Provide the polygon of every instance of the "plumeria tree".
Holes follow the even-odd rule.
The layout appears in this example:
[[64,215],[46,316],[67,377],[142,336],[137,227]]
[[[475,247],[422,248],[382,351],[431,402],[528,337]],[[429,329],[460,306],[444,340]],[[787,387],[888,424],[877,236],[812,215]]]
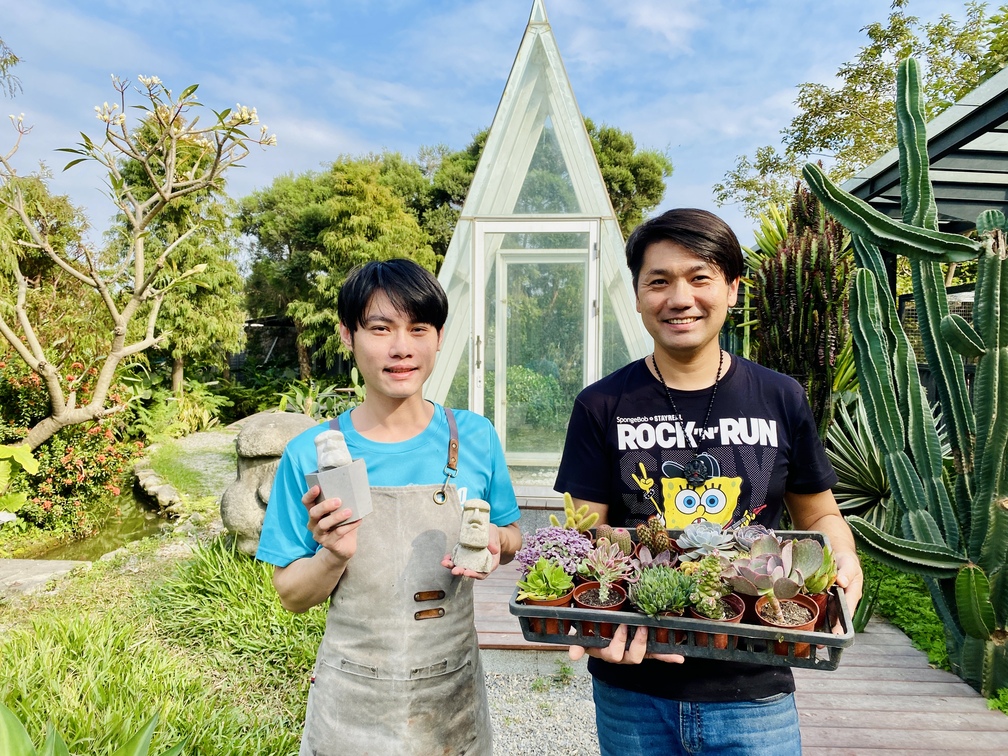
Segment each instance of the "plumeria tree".
[[[23,190],[25,179],[18,175],[12,159],[29,130],[22,117],[12,118],[17,136],[13,147],[0,157],[0,275],[9,276],[11,285],[0,290],[0,335],[45,385],[50,401],[50,414],[30,428],[23,442],[33,450],[63,427],[107,417],[124,408],[109,395],[119,365],[165,340],[166,334],[159,331],[158,315],[167,292],[205,271],[204,264],[180,270],[178,257],[187,240],[196,235],[202,221],[197,217],[168,244],[158,246],[155,254],[148,254],[147,239],[158,217],[185,199],[220,183],[225,172],[245,159],[253,145],[265,147],[277,143],[265,125],[249,134],[248,130],[259,125],[256,109],[243,106],[204,113],[193,84],[175,96],[157,77],[139,76],[137,88],[114,76],[115,101],[96,107],[97,118],[105,125],[100,140],[82,133],[82,142],[64,151],[75,155],[66,168],[88,160],[99,164],[107,177],[108,194],[125,223],[125,246],[113,259],[83,241],[63,246],[52,237],[56,227]],[[23,260],[48,259],[59,274],[92,291],[101,302],[102,318],[91,320],[85,327],[106,330],[99,340],[86,402],[78,403],[78,387],[85,374],[62,366],[57,344],[46,343],[32,317],[32,300],[46,294],[39,278],[25,275]],[[145,181],[133,182],[123,166],[140,166]],[[138,96],[139,104],[128,103],[140,119],[132,124],[126,115],[127,103]],[[141,329],[129,328],[134,318],[145,320]]]

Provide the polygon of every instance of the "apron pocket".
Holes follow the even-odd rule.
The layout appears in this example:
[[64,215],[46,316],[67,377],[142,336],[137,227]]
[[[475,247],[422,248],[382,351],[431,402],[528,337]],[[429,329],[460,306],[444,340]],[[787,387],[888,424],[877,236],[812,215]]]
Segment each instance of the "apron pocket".
[[[333,664],[320,663],[307,718],[301,753],[322,756],[355,756],[359,754],[394,754],[424,756],[431,754],[490,754],[489,714],[479,664],[464,659],[459,667],[449,672],[447,660],[417,670],[429,677],[406,680],[372,677],[345,671]],[[352,664],[352,669],[370,670],[371,665]],[[443,668],[445,672],[438,674],[434,671]]]
[[340,669],[344,672],[348,674],[376,679],[379,678],[377,667],[369,665],[359,664],[343,658],[340,663]]
[[443,661],[424,667],[415,668],[410,671],[410,679],[415,680],[424,679],[445,674],[448,670],[448,660]]

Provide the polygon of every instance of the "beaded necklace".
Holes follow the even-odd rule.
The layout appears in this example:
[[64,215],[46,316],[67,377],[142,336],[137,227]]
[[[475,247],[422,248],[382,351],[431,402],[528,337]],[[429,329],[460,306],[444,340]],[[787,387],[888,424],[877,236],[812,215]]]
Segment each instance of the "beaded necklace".
[[[695,448],[692,457],[683,467],[683,474],[689,486],[694,488],[702,484],[712,476],[714,472],[707,460],[700,457],[701,448],[698,442]],[[701,441],[709,420],[721,375],[724,352],[719,349],[719,360],[718,367],[703,423],[701,427]],[[652,363],[655,371],[664,389],[673,416],[681,416],[675,405],[669,388],[657,364],[654,353],[652,353]]]

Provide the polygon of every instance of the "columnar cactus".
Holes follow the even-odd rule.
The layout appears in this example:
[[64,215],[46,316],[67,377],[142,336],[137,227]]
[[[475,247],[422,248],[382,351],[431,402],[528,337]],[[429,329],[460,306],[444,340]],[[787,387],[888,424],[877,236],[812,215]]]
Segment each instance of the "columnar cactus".
[[[831,213],[852,232],[857,269],[851,303],[851,317],[862,397],[873,432],[883,450],[886,470],[901,520],[901,537],[887,534],[857,516],[848,519],[861,547],[880,560],[925,577],[936,608],[945,625],[950,660],[957,673],[988,697],[1008,684],[1008,570],[1004,570],[1008,541],[1008,262],[1005,215],[989,210],[977,220],[978,241],[937,231],[937,211],[929,176],[919,72],[913,58],[900,63],[897,80],[897,111],[903,222],[894,221],[835,186],[816,165],[807,164],[803,172],[810,186]],[[919,377],[914,353],[898,319],[878,247],[910,258],[916,308],[926,360],[938,382],[942,410],[956,466],[953,486],[945,486],[937,433]],[[940,263],[969,260],[979,255],[973,325],[948,311]],[[963,356],[978,358],[972,402],[966,390]]]
[[837,357],[848,337],[847,314],[847,292],[850,276],[850,264],[842,225],[824,213],[815,196],[799,185],[795,192],[788,216],[787,233],[773,253],[765,256],[753,272],[755,313],[759,326],[759,338],[755,341],[757,361],[780,372],[791,375],[801,382],[808,395],[820,436],[824,437],[833,414],[832,391]]

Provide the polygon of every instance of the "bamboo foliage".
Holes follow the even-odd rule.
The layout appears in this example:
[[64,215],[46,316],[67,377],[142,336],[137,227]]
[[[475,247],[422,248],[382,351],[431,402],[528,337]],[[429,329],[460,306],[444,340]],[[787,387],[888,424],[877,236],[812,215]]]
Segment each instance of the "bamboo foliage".
[[[913,58],[900,63],[897,81],[897,116],[903,221],[894,221],[834,186],[818,167],[809,163],[803,172],[813,192],[852,233],[857,269],[851,301],[851,319],[862,398],[872,432],[880,448],[900,523],[899,535],[886,533],[861,517],[848,518],[861,547],[885,563],[925,576],[935,606],[945,625],[950,660],[957,673],[988,697],[1008,685],[1008,633],[1008,573],[1005,569],[1008,533],[1008,289],[1008,251],[1005,216],[999,212],[986,212],[977,222],[979,241],[937,231],[936,205],[930,180],[919,73]],[[900,323],[886,281],[880,248],[909,257],[924,354],[938,385],[941,408],[954,465],[951,482],[944,473],[939,435],[918,375],[916,359]],[[949,313],[940,263],[960,261],[979,255],[973,324]],[[967,392],[963,357],[978,357],[972,400]]]

